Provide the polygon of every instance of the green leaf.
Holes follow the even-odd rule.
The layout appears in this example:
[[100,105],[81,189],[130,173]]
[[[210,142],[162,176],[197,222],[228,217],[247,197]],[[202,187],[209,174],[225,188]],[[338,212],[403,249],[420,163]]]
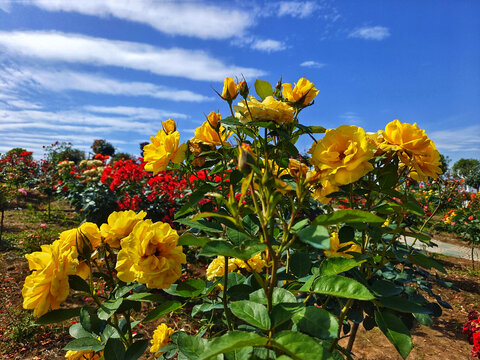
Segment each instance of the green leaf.
[[179,283],[176,289],[176,294],[183,297],[195,297],[201,294],[205,288],[206,286],[204,281],[203,280],[195,279],[189,279],[185,281],[180,283]]
[[179,301],[166,301],[158,306],[154,309],[150,311],[144,319],[143,321],[146,322],[154,320],[159,318],[166,314],[171,312],[183,306],[182,305]]
[[410,352],[412,348],[412,340],[408,329],[399,318],[390,312],[386,312],[380,313],[379,311],[375,311],[375,319],[377,324],[381,330],[395,347],[404,360],[406,359]]
[[423,325],[430,327],[433,325],[433,321],[430,315],[425,314],[413,313],[413,315],[418,322]]
[[256,92],[261,99],[263,100],[267,97],[269,96],[273,96],[273,90],[272,86],[269,82],[262,80],[257,79],[254,84]]
[[224,354],[224,356],[225,360],[250,360],[253,352],[253,347],[249,346],[251,347],[246,347],[230,352]]
[[304,311],[305,306],[303,303],[280,303],[275,305],[271,314],[272,324],[273,322],[273,328],[277,327],[282,324],[292,319],[295,313]]
[[163,296],[158,294],[144,293],[135,293],[124,299],[132,301],[149,302],[162,302],[163,300]]
[[387,297],[398,295],[402,293],[403,289],[402,287],[395,284],[390,281],[384,280],[377,280],[372,284],[371,289],[374,293],[380,296]]
[[231,257],[243,260],[245,261],[250,259],[254,255],[264,250],[266,246],[265,244],[256,243],[254,242],[251,246],[244,248],[237,247],[226,241],[219,240],[215,240],[207,243],[202,249],[200,253],[201,256],[217,256],[219,255]]
[[202,237],[186,233],[179,237],[179,238],[177,242],[177,245],[181,246],[182,245],[191,245],[195,246],[202,247],[210,240],[206,237]]
[[[230,183],[234,185],[240,182],[243,178],[243,173],[239,170],[233,170],[230,174]],[[243,125],[240,121],[239,124],[243,126]],[[223,119],[222,122],[223,124]]]
[[231,228],[227,228],[226,232],[228,237],[234,244],[238,245],[247,240],[249,240],[252,238],[249,235],[239,231]]
[[353,227],[346,225],[341,227],[338,233],[340,243],[344,243],[352,241],[354,241],[355,237],[355,231]]
[[99,319],[104,320],[106,320],[112,316],[120,306],[123,301],[123,297],[118,299],[105,301],[102,305],[100,309],[98,311],[98,315]]
[[230,308],[233,314],[240,319],[250,324],[263,330],[267,330],[270,328],[271,324],[270,318],[266,307],[253,301],[245,300],[233,302],[230,304]]
[[408,255],[407,258],[413,263],[417,265],[419,265],[427,269],[434,268],[440,271],[445,274],[447,274],[447,272],[443,266],[439,263],[433,259],[429,257],[419,253],[413,253],[415,254]]
[[125,354],[125,348],[121,340],[116,338],[109,338],[105,346],[104,351],[104,356],[105,360],[124,360]]
[[311,269],[312,263],[309,254],[304,252],[295,252],[290,256],[289,263],[289,269],[296,277],[301,278],[309,274]]
[[391,297],[383,297],[378,299],[382,306],[391,309],[402,312],[411,313],[427,314],[431,314],[430,310],[410,301],[403,297],[399,296],[393,296]]
[[296,360],[323,360],[332,359],[331,354],[319,344],[319,343],[309,336],[295,331],[282,331],[273,338],[272,346],[285,353],[293,359]]
[[317,249],[330,249],[330,236],[327,229],[323,226],[319,226],[314,224],[312,224],[296,232],[300,240],[305,243],[308,244]]
[[267,344],[268,339],[257,334],[252,332],[236,331],[232,331],[227,333],[227,334],[215,339],[209,343],[208,349],[197,359],[200,360],[205,360],[210,359],[220,354],[222,354],[246,347],[251,346],[263,346]]
[[[296,303],[297,301],[294,295],[289,291],[285,289],[281,288],[275,287],[273,291],[272,298],[272,304],[275,305],[281,303]],[[267,298],[265,292],[263,288],[261,288],[251,293],[249,296],[249,300],[260,304],[267,304]]]
[[[371,300],[376,299],[364,285],[353,279],[337,275],[329,275],[327,276],[321,276],[314,281],[311,290],[313,292],[333,296],[352,299],[363,300]],[[308,291],[303,287],[298,291]]]
[[93,332],[98,333],[100,330],[102,323],[100,319],[98,317],[93,308],[87,307],[82,307],[80,310],[80,322],[83,328],[88,332]]
[[357,261],[351,258],[335,257],[330,257],[332,258],[327,258],[321,263],[319,272],[322,276],[327,275],[336,275],[347,271],[359,265],[365,261]]
[[132,285],[127,285],[121,286],[115,290],[115,298],[121,298],[137,287],[138,287],[138,284],[130,284]]
[[73,340],[66,345],[63,349],[64,350],[72,350],[81,351],[88,350],[99,351],[103,349],[104,347],[102,343],[95,338],[91,337],[83,337],[85,338],[81,338]]
[[135,342],[130,346],[128,348],[125,354],[124,360],[136,360],[142,356],[146,349],[149,343],[149,341],[145,339],[146,340],[139,340]]
[[214,233],[219,233],[223,232],[223,229],[221,225],[217,223],[211,222],[209,222],[205,220],[193,221],[186,219],[179,219],[174,221],[187,226],[191,228],[196,229],[207,232]]
[[205,351],[207,347],[208,340],[198,336],[192,336],[188,335],[184,332],[179,332],[177,335],[177,344],[179,349],[188,359],[195,360],[199,358]]
[[41,325],[56,323],[67,320],[73,317],[76,317],[80,315],[80,308],[73,308],[71,309],[61,309],[53,310],[43,315],[36,320],[35,323]]
[[71,289],[84,292],[86,293],[90,293],[90,288],[86,281],[79,276],[75,275],[69,275],[68,278],[69,285]]
[[227,117],[220,120],[223,125],[238,126],[243,126],[244,124],[234,117],[230,116]]
[[297,325],[298,330],[299,330],[313,336],[323,339],[329,339],[337,337],[339,325],[335,316],[323,309],[312,306],[302,308],[302,310],[295,313],[292,318],[293,322]]
[[322,225],[324,226],[345,223],[347,224],[354,223],[384,223],[385,220],[371,213],[359,210],[354,210],[347,209],[343,210],[338,210],[330,214],[318,216],[312,223],[316,225]]
[[76,339],[88,337],[92,337],[97,338],[97,336],[96,334],[92,334],[88,332],[84,329],[80,323],[74,323],[69,329],[69,333],[72,337]]

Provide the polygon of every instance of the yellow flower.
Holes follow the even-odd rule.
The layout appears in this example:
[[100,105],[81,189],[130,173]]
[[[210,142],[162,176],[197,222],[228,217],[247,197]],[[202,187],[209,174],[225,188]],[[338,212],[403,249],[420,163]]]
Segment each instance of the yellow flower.
[[201,126],[196,129],[194,137],[191,141],[196,142],[200,142],[205,144],[214,145],[223,145],[231,134],[231,132],[226,132],[225,128],[220,123],[221,116],[220,113],[216,113],[213,110],[208,116],[208,120],[204,122]]
[[234,100],[237,97],[238,93],[238,87],[233,78],[229,77],[226,77],[224,81],[224,85],[221,97],[225,100],[230,101]]
[[[175,131],[168,133],[162,129],[155,136],[150,138],[152,143],[145,146],[143,150],[144,152],[145,170],[151,172],[155,175],[159,172],[165,170],[170,162],[176,163],[181,163],[185,158],[186,144],[182,144],[179,146],[180,135],[178,131]],[[171,130],[171,123],[167,124],[167,128]]]
[[[340,243],[338,233],[334,232],[330,238],[330,249],[323,252],[326,257],[342,257],[351,258],[354,257],[346,252],[353,252],[360,253],[361,251],[360,246],[351,241],[344,243]],[[342,251],[338,250],[342,249]]]
[[81,351],[70,350],[66,352],[65,358],[69,360],[97,360],[103,358],[103,351],[95,352],[91,350]]
[[152,345],[150,351],[151,353],[155,353],[155,356],[160,356],[162,353],[158,351],[167,345],[171,342],[171,336],[174,332],[174,329],[170,328],[166,324],[162,323],[156,329],[153,334],[153,338],[150,341]]
[[289,161],[288,167],[288,171],[294,180],[298,181],[300,179],[305,179],[309,170],[308,166],[305,164],[295,159],[290,158]]
[[263,258],[262,253],[258,253],[248,260],[247,260],[246,264],[243,260],[235,259],[236,263],[239,267],[251,272],[260,272],[267,266],[266,262]]
[[394,120],[386,125],[385,131],[380,132],[383,138],[383,142],[378,145],[384,151],[399,151],[402,153],[406,151],[410,155],[423,153],[426,148],[430,146],[430,140],[425,133],[425,131],[419,128],[415,122],[413,125],[407,123],[403,123],[398,120]]
[[248,107],[243,100],[236,106],[234,108],[237,112],[235,116],[245,123],[251,121],[273,121],[278,124],[289,123],[293,122],[293,108],[285,102],[278,101],[271,96],[268,96],[261,102],[252,97],[247,101]]
[[319,91],[315,87],[313,83],[308,80],[304,78],[300,78],[293,89],[291,84],[287,83],[283,84],[283,88],[282,93],[284,98],[291,102],[296,103],[303,105],[308,105],[315,98]]
[[[207,280],[212,280],[216,277],[221,277],[225,275],[225,256],[218,256],[210,263],[206,271]],[[237,259],[229,258],[228,261],[228,273],[232,272],[238,269]]]
[[314,199],[320,202],[326,204],[328,203],[333,199],[327,196],[339,190],[339,187],[328,179],[321,179],[317,184],[318,187],[315,189],[312,195]]
[[137,223],[128,237],[121,240],[121,249],[118,254],[116,268],[118,278],[125,282],[137,281],[144,284],[149,288],[168,288],[181,276],[182,270],[182,264],[186,264],[186,259],[181,246],[177,246],[178,235],[176,230],[172,229],[168,223],[157,222],[153,224],[151,220],[145,220]]
[[162,125],[164,130],[167,135],[170,134],[174,133],[176,130],[176,125],[174,120],[173,119],[169,119],[167,120],[162,122]]
[[390,220],[388,217],[383,224],[382,227],[388,227],[390,224]]
[[37,317],[46,313],[51,309],[58,309],[61,303],[65,301],[69,293],[68,275],[72,275],[77,273],[78,262],[76,248],[72,247],[66,250],[62,250],[60,241],[56,240],[50,245],[42,245],[42,251],[29,254],[25,256],[28,262],[30,270],[33,270],[32,274],[26,277],[22,292],[24,309],[34,309],[33,315]]
[[330,181],[337,185],[345,185],[356,181],[373,169],[373,165],[369,161],[374,156],[374,148],[369,142],[365,132],[362,128],[356,126],[342,125],[336,129],[331,129],[327,130],[323,139],[313,144],[309,152],[313,156],[310,160],[311,164],[321,171],[324,177],[328,177]]
[[439,151],[435,149],[433,142],[431,142],[430,146],[421,154],[417,154],[413,156],[413,160],[411,161],[411,165],[413,168],[409,175],[416,181],[426,181],[430,177],[436,179],[438,175],[442,173],[440,166],[441,164]]
[[128,236],[131,232],[136,224],[140,221],[146,216],[146,212],[141,211],[137,214],[132,210],[127,210],[129,211],[113,212],[108,217],[107,223],[102,224],[100,228],[101,234],[107,244],[113,248],[120,248],[120,240]]
[[101,233],[96,224],[89,222],[84,222],[80,227],[64,231],[60,234],[59,239],[63,251],[72,247],[77,247],[78,254],[87,256],[92,252],[100,245],[101,241]]

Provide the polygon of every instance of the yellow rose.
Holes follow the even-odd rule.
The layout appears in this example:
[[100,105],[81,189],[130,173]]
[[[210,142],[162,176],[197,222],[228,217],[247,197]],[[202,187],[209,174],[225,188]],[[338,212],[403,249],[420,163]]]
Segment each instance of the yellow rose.
[[155,353],[156,358],[162,354],[159,350],[167,345],[171,342],[171,336],[174,332],[174,329],[170,328],[166,324],[162,323],[156,329],[153,334],[151,341],[150,341],[152,345],[150,351],[151,353]]
[[[212,280],[217,277],[221,277],[225,275],[225,256],[218,256],[210,263],[206,271],[207,280]],[[228,271],[229,273],[237,270],[238,268],[237,259],[229,258],[228,261]]]
[[128,236],[131,232],[136,224],[143,219],[147,215],[145,211],[141,211],[137,214],[132,210],[127,210],[129,211],[114,212],[110,214],[108,218],[107,223],[101,225],[100,230],[102,236],[107,244],[113,248],[120,248],[120,240]]
[[80,227],[73,229],[64,231],[60,234],[59,239],[63,251],[72,247],[76,247],[78,254],[87,257],[100,245],[101,241],[101,233],[96,224],[89,222],[84,222]]
[[333,183],[328,179],[323,179],[318,182],[317,186],[319,186],[314,190],[313,197],[314,199],[322,203],[328,203],[333,199],[328,197],[327,196],[339,190],[339,187]]
[[293,108],[285,102],[278,101],[271,96],[268,96],[261,102],[251,96],[246,105],[244,100],[238,103],[238,105],[233,107],[236,111],[236,117],[245,123],[251,121],[273,121],[278,124],[289,123],[293,122]]
[[283,84],[283,88],[282,93],[284,98],[291,102],[296,103],[303,105],[307,105],[313,101],[319,91],[315,87],[313,83],[304,78],[300,78],[292,90],[292,84],[288,83]]
[[144,220],[137,223],[128,237],[121,240],[121,249],[118,254],[116,268],[118,278],[125,282],[137,281],[145,285],[149,288],[163,289],[168,288],[181,276],[182,270],[182,264],[186,264],[186,259],[181,246],[177,246],[178,235],[176,230],[172,229],[168,223],[157,222],[153,224],[151,220]]
[[147,171],[153,172],[154,175],[161,171],[165,171],[170,161],[177,164],[182,162],[185,158],[186,144],[182,144],[179,146],[180,135],[178,130],[168,134],[163,130],[159,130],[155,137],[151,137],[151,144],[146,145],[143,149],[144,153],[145,169]]
[[369,161],[374,156],[374,148],[369,142],[365,132],[362,128],[356,126],[342,125],[336,129],[331,129],[327,130],[323,139],[313,144],[309,152],[313,156],[310,160],[311,164],[321,171],[324,178],[328,177],[328,179],[337,185],[345,185],[356,181],[373,169],[373,165]]
[[340,243],[338,233],[334,232],[330,238],[330,249],[323,252],[326,257],[342,257],[351,258],[354,257],[346,252],[353,252],[360,253],[361,250],[360,246],[351,241],[344,243]]
[[91,350],[81,351],[70,350],[66,352],[65,358],[69,360],[97,360],[103,358],[103,351],[95,352]]
[[199,142],[210,145],[223,145],[231,134],[231,132],[226,132],[225,128],[220,123],[221,116],[220,113],[216,113],[212,111],[208,116],[208,120],[195,130],[195,134],[192,140],[194,142]]
[[237,266],[251,272],[260,272],[267,266],[266,262],[263,258],[262,253],[258,253],[251,258],[246,262],[239,259],[235,259],[236,261]]
[[289,161],[288,167],[288,171],[292,177],[293,179],[297,181],[301,179],[305,179],[309,170],[308,166],[305,164],[295,159],[290,158]]
[[420,129],[415,122],[413,125],[407,123],[403,123],[398,120],[395,120],[386,125],[385,131],[380,131],[383,138],[378,147],[384,151],[396,151],[398,156],[403,164],[411,168],[410,176],[416,180],[426,180],[428,177],[437,178],[442,172],[440,168],[440,154],[436,149],[434,144],[427,136],[424,130]]
[[438,175],[442,173],[440,166],[441,164],[439,151],[435,149],[433,142],[431,144],[422,154],[418,154],[414,155],[411,164],[413,168],[409,175],[416,181],[426,181],[430,177],[436,179]]
[[77,273],[78,262],[77,258],[76,247],[71,247],[70,249],[63,251],[59,240],[55,240],[51,245],[42,245],[42,251],[29,254],[25,256],[28,262],[30,271],[33,270],[32,274],[26,277],[22,292],[24,309],[34,309],[33,315],[37,317],[46,313],[51,309],[58,309],[61,303],[65,301],[69,293],[68,275],[72,275]]
[[173,119],[169,119],[167,120],[162,122],[162,125],[164,130],[167,135],[170,134],[171,134],[176,131],[176,125],[174,120]]
[[234,100],[237,97],[238,93],[238,87],[233,78],[229,77],[226,77],[224,81],[224,85],[221,97],[225,100],[230,101]]

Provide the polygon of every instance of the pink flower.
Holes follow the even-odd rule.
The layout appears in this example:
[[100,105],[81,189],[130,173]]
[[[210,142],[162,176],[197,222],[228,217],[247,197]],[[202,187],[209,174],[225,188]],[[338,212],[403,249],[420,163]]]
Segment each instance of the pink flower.
[[41,223],[40,226],[41,228],[45,229],[47,226],[47,224],[45,223]]
[[24,195],[25,196],[27,196],[28,193],[27,192],[24,188],[20,188],[19,187],[18,192]]

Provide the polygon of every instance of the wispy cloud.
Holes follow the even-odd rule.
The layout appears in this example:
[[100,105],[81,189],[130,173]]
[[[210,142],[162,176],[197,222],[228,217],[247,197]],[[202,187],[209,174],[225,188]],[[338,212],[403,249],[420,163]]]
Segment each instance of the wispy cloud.
[[112,107],[98,106],[94,106],[91,105],[87,106],[83,106],[85,110],[93,113],[106,114],[111,114],[115,115],[124,116],[134,119],[163,119],[167,118],[184,119],[188,118],[188,116],[184,114],[180,113],[170,112],[158,109],[141,107],[136,107],[118,106]]
[[82,14],[103,17],[109,16],[129,21],[141,23],[150,26],[163,33],[171,35],[180,35],[205,39],[224,39],[242,35],[246,29],[254,25],[254,18],[246,11],[230,7],[208,4],[204,2],[192,1],[121,0],[83,0],[79,1],[63,0],[23,0],[21,4],[29,4],[47,11],[53,11],[74,12]]
[[101,94],[132,96],[145,96],[173,101],[183,101],[200,102],[214,99],[209,97],[186,90],[178,90],[176,89],[143,82],[126,82],[114,79],[101,74],[90,74],[65,70],[44,69],[32,68],[13,68],[8,68],[0,69],[0,93],[4,89],[14,90],[27,86],[31,88],[40,88],[55,92],[72,91],[80,91]]
[[221,81],[227,76],[243,75],[248,78],[253,78],[264,74],[262,70],[227,65],[204,51],[175,48],[165,49],[141,43],[112,40],[58,32],[24,31],[7,32],[3,31],[0,35],[0,48],[4,51],[19,56],[31,57],[43,60],[85,64],[101,66],[116,66],[151,72],[160,75],[181,77],[196,80]]
[[480,152],[480,126],[476,125],[462,128],[457,127],[446,130],[439,130],[428,133],[430,138],[433,140],[440,152],[444,151],[451,152]]
[[390,32],[388,28],[383,26],[366,26],[364,27],[358,28],[354,30],[350,33],[348,37],[353,38],[359,38],[367,40],[382,40],[390,36]]
[[304,67],[315,68],[322,68],[327,65],[326,64],[311,60],[307,61],[305,61],[300,64],[300,66]]
[[312,1],[282,1],[275,5],[278,7],[278,16],[289,16],[294,17],[303,18],[307,17],[311,15],[317,10],[321,8],[321,6],[318,2]]
[[284,42],[270,39],[265,39],[267,40],[256,40],[251,44],[251,48],[257,50],[263,51],[268,53],[273,52],[284,50],[286,49],[286,46]]
[[340,119],[348,124],[353,125],[358,125],[362,123],[362,119],[357,113],[353,112],[349,111],[351,112],[346,112],[339,116]]

